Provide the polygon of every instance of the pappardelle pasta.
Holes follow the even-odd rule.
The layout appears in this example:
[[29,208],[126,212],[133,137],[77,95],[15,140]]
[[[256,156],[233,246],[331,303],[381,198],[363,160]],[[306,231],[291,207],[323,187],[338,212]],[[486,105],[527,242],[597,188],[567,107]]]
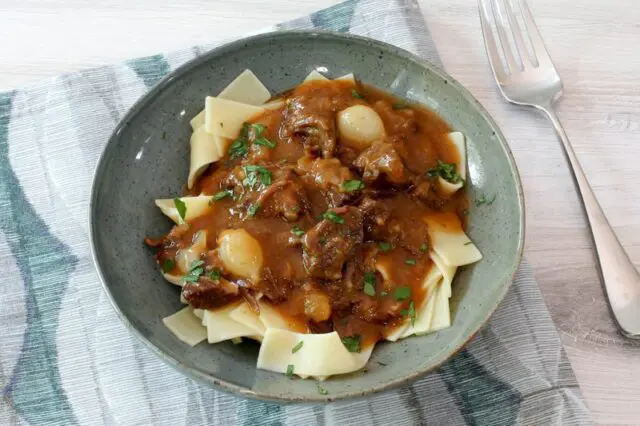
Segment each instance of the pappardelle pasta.
[[210,343],[251,339],[261,343],[257,368],[303,377],[325,378],[364,368],[377,342],[436,332],[451,325],[449,304],[456,268],[481,260],[481,254],[464,232],[468,203],[463,190],[466,179],[465,135],[454,131],[433,112],[357,81],[352,74],[332,80],[314,71],[299,86],[274,97],[251,71],[247,69],[216,97],[206,96],[204,109],[191,120],[190,163],[185,196],[156,200],[157,207],[175,224],[168,234],[159,239],[146,238],[146,244],[156,249],[156,259],[166,281],[181,287],[181,300],[189,306],[163,320],[167,327],[182,341],[192,346],[206,340]]

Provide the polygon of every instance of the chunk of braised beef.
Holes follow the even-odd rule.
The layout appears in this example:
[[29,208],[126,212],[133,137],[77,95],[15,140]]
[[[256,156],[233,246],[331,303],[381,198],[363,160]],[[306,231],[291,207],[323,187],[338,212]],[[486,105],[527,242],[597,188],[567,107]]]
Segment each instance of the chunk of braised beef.
[[374,103],[373,107],[381,118],[382,118],[389,133],[394,134],[400,133],[407,134],[416,133],[419,129],[415,111],[410,108],[394,109],[391,103],[381,100],[379,100]]
[[435,181],[431,179],[420,177],[416,181],[410,192],[428,207],[434,210],[441,210],[447,200],[439,194]]
[[273,302],[284,301],[291,290],[295,285],[294,281],[289,277],[273,273],[269,267],[265,267],[259,284],[257,288],[259,292],[263,293],[266,298]]
[[303,157],[298,160],[298,171],[307,183],[316,187],[321,191],[329,206],[334,207],[338,207],[346,203],[356,197],[358,193],[354,191],[346,191],[343,186],[344,182],[355,179],[355,175],[336,158],[326,159],[319,158],[313,159],[309,157]]
[[353,257],[363,240],[363,219],[362,214],[357,208],[348,206],[332,209],[327,212],[326,218],[317,223],[314,227],[307,231],[302,239],[303,251],[303,263],[306,270],[312,277],[331,280],[341,279],[343,267],[346,261]]
[[267,217],[281,217],[290,222],[294,222],[298,220],[303,213],[310,210],[310,204],[305,190],[299,181],[299,179],[290,169],[281,173],[275,175],[275,181],[270,185],[261,191],[256,201],[261,206],[262,216]]
[[353,308],[353,313],[357,315],[361,320],[371,323],[385,324],[392,320],[401,316],[401,312],[405,307],[405,303],[386,299],[382,299],[370,297],[365,297],[360,299],[358,303]]
[[193,308],[200,309],[214,309],[225,305],[241,297],[238,285],[221,277],[215,280],[205,276],[201,276],[196,282],[189,282],[185,283],[182,289],[182,294],[184,298]]
[[354,164],[362,174],[364,181],[368,183],[372,183],[383,177],[389,182],[393,184],[406,184],[410,178],[410,174],[406,169],[400,156],[394,148],[392,144],[382,141],[377,141],[359,155]]
[[326,96],[311,96],[302,95],[293,97],[288,101],[284,111],[280,131],[281,136],[301,140],[307,152],[325,157],[332,157],[336,149],[335,106],[330,97]]

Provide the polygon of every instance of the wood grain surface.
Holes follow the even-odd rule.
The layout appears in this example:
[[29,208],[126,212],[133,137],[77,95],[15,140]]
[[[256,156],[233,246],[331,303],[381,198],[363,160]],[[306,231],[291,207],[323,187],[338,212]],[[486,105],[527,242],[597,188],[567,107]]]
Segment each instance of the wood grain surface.
[[[532,263],[547,304],[560,333],[593,416],[598,424],[640,424],[640,343],[622,339],[611,319],[596,268],[593,247],[576,191],[550,123],[534,112],[504,103],[495,87],[485,56],[475,0],[421,0],[421,6],[448,72],[465,85],[494,115],[508,139],[519,166],[526,194],[527,222],[526,258]],[[565,95],[557,110],[604,211],[636,266],[640,266],[640,54],[640,3],[636,0],[528,0],[565,86]],[[21,0],[0,0],[0,91],[22,86],[62,73],[136,57],[234,37],[335,4],[338,0],[184,0],[178,3],[160,0]]]

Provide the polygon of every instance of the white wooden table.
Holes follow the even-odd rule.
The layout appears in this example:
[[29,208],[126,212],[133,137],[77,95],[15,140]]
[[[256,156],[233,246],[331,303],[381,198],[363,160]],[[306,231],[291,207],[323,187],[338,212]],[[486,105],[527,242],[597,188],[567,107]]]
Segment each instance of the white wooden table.
[[[421,0],[422,8],[447,70],[467,87],[492,112],[508,138],[519,165],[524,184],[527,206],[527,235],[526,256],[533,265],[547,303],[564,342],[584,394],[595,419],[600,424],[640,424],[640,344],[621,338],[610,318],[594,262],[593,248],[576,193],[550,123],[536,114],[504,103],[493,83],[485,57],[475,0]],[[565,96],[558,111],[600,202],[636,266],[640,266],[640,42],[640,2],[634,0],[529,0],[546,42],[565,83]],[[184,0],[177,2],[146,0],[21,0],[0,0],[0,90],[18,87],[65,72],[236,36],[328,6],[339,0]]]

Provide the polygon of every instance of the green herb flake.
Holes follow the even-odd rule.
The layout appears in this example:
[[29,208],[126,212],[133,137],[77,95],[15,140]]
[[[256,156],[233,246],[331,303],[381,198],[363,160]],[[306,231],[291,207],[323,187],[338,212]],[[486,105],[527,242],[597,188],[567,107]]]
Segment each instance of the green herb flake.
[[388,292],[384,291],[380,292],[380,295],[383,296],[387,296],[388,294]]
[[204,261],[200,260],[195,260],[190,266],[188,272],[182,277],[182,281],[186,283],[187,282],[193,282],[193,283],[197,282],[200,277],[204,272],[204,268],[202,266],[204,265]]
[[352,89],[351,91],[351,95],[355,98],[360,99],[364,99],[364,96],[357,91],[356,89]]
[[375,288],[376,282],[376,278],[375,273],[371,272],[366,272],[364,275],[364,287],[363,289],[364,293],[370,296],[375,296],[376,292]]
[[486,198],[485,195],[481,195],[475,202],[476,206],[487,205],[491,205],[496,199],[497,195],[495,195],[490,199]]
[[381,241],[380,243],[379,241],[379,246],[380,250],[384,253],[391,251],[393,247],[392,248],[392,244],[387,242]]
[[346,347],[349,352],[355,353],[359,353],[361,350],[361,336],[357,334],[356,335],[343,337],[342,340],[343,345]]
[[258,203],[253,203],[255,204],[251,204],[247,209],[247,214],[249,217],[253,217],[256,215],[260,208],[260,204]]
[[410,298],[411,294],[411,289],[408,287],[397,287],[394,292],[394,295],[395,299],[399,301],[404,300]]
[[457,168],[455,163],[445,163],[438,159],[438,163],[436,167],[428,170],[427,175],[431,177],[440,177],[450,183],[455,184],[459,183],[464,182],[461,176],[456,172],[456,168]]
[[213,268],[215,269],[212,269],[209,275],[209,276],[213,281],[217,281],[220,280],[221,276],[221,271],[217,268]]
[[291,234],[292,232],[295,236],[300,237],[305,234],[305,231],[301,229],[298,225],[294,225],[291,230]]
[[165,140],[166,140],[167,134],[166,130],[165,132],[164,130],[162,134],[162,139]]
[[294,370],[294,365],[290,364],[287,367],[286,373],[285,373],[287,377],[291,379],[293,378]]
[[186,204],[179,198],[174,198],[174,204],[177,210],[179,215],[183,222],[185,221],[186,214],[187,210]]
[[205,262],[202,260],[194,260],[190,266],[189,271],[192,271],[202,266]]
[[347,180],[342,183],[341,187],[343,191],[348,192],[353,192],[361,190],[365,188],[363,181],[359,180]]
[[323,213],[322,218],[333,222],[339,224],[344,224],[344,218],[343,218],[339,215],[333,211],[327,211]]
[[403,262],[407,265],[413,266],[417,263],[415,259],[407,259]]
[[253,131],[255,138],[256,138],[260,137],[265,130],[266,128],[263,124],[257,123],[253,124],[251,124],[250,127]]
[[317,382],[317,387],[318,393],[322,395],[326,395],[328,394],[328,390],[324,388],[318,383]]
[[241,136],[234,141],[229,148],[228,152],[230,159],[234,159],[244,157],[248,154],[249,148],[249,144],[247,138]]
[[465,242],[464,245],[465,246],[473,244],[472,241],[467,241],[469,242]]
[[291,352],[294,354],[300,350],[303,347],[304,341],[301,341],[293,347]]
[[416,314],[414,301],[412,300],[409,305],[409,308],[401,311],[401,315],[411,318],[412,326],[415,325]]
[[384,367],[385,366],[389,365],[388,364],[378,361],[377,360],[377,364]]
[[392,105],[392,108],[395,110],[406,109],[410,107],[407,104],[403,103],[396,103]]
[[251,189],[255,189],[256,186],[259,179],[263,186],[267,186],[271,185],[272,181],[272,175],[270,171],[263,166],[253,165],[246,165],[242,167],[246,176],[243,181],[243,185]]
[[175,261],[172,259],[167,259],[163,262],[162,267],[161,267],[163,272],[166,273],[170,272],[175,266]]
[[276,143],[264,137],[259,137],[254,140],[254,144],[269,147],[267,148],[273,149],[276,147]]
[[423,253],[428,251],[429,247],[429,245],[425,242],[424,244],[423,242],[419,248],[420,251],[423,252]]
[[233,194],[234,193],[230,190],[224,190],[215,194],[212,198],[215,201],[219,201],[228,197],[231,197]]

